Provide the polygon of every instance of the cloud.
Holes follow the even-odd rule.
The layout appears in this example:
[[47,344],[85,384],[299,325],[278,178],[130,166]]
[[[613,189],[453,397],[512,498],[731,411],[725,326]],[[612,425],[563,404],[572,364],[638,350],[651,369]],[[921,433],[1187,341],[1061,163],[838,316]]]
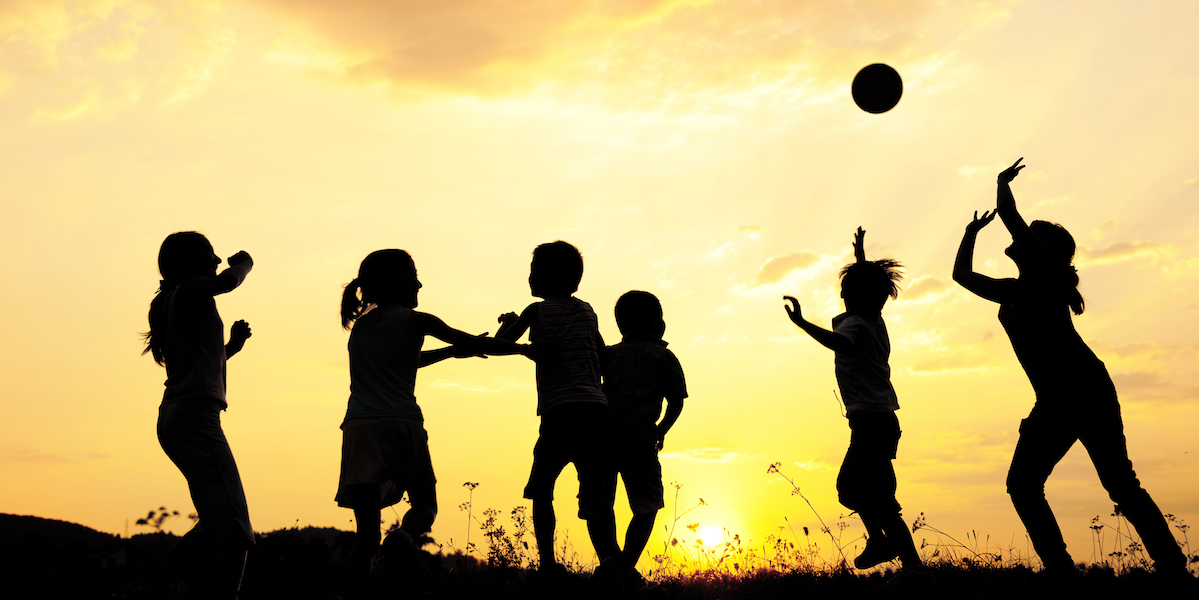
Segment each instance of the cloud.
[[20,86],[26,96],[36,98],[38,105],[30,110],[39,119],[69,120],[84,117],[139,100],[169,102],[190,98],[202,92],[230,57],[237,39],[231,26],[222,20],[228,16],[217,4],[201,0],[184,1],[167,5],[129,0],[48,0],[36,2],[0,2],[0,73],[7,86]]
[[817,253],[805,250],[789,254],[772,257],[763,264],[753,281],[753,285],[776,283],[791,272],[809,267],[817,263],[820,257]]
[[702,0],[616,0],[605,2],[470,0],[431,2],[415,0],[260,0],[254,4],[293,24],[293,30],[307,33],[281,39],[276,51],[304,65],[299,56],[309,53],[324,56],[310,64],[329,64],[328,55],[347,57],[331,75],[369,84],[383,83],[407,90],[426,90],[496,96],[550,88],[609,103],[671,105],[700,101],[711,92],[730,104],[764,104],[780,99],[819,98],[834,79],[840,83],[847,68],[877,60],[916,64],[941,53],[947,45],[970,30],[993,26],[1004,4],[942,3],[929,1],[897,2],[875,0],[853,3],[816,3],[770,0],[749,3]]
[[927,295],[939,293],[948,289],[949,285],[946,280],[932,276],[923,276],[916,279],[912,284],[900,297],[906,300],[915,300]]
[[1117,262],[1143,257],[1158,259],[1174,253],[1175,248],[1171,245],[1152,242],[1133,241],[1131,242],[1115,242],[1097,250],[1093,250],[1085,246],[1078,246],[1077,253],[1077,263],[1082,264],[1101,264]]

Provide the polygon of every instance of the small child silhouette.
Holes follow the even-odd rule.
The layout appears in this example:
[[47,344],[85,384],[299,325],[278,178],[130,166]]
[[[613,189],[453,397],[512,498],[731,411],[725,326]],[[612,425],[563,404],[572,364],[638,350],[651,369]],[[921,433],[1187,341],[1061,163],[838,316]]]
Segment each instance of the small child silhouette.
[[889,339],[881,311],[888,297],[896,298],[899,290],[897,284],[902,277],[899,263],[890,259],[866,261],[864,251],[865,231],[858,227],[854,242],[855,261],[841,269],[842,297],[847,311],[834,318],[832,332],[804,320],[797,300],[790,296],[783,296],[791,305],[785,307],[790,319],[818,342],[835,352],[835,373],[845,406],[851,431],[851,442],[836,481],[840,503],[859,514],[867,531],[867,546],[854,562],[856,568],[866,569],[899,557],[904,568],[922,568],[923,564],[916,550],[895,496],[897,481],[891,461],[895,458],[901,431],[894,411],[899,408],[895,392],[890,382]]
[[[651,535],[657,511],[664,507],[662,472],[657,452],[663,448],[665,437],[681,413],[687,393],[682,367],[663,339],[665,328],[662,306],[652,293],[641,291],[630,291],[621,296],[615,307],[616,320],[623,337],[621,343],[608,347],[603,389],[609,403],[612,425],[610,457],[613,487],[617,473],[622,477],[633,516],[628,527],[620,560],[628,583],[643,583],[644,579],[635,570],[635,566]],[[663,398],[667,405],[664,417],[662,411]]]

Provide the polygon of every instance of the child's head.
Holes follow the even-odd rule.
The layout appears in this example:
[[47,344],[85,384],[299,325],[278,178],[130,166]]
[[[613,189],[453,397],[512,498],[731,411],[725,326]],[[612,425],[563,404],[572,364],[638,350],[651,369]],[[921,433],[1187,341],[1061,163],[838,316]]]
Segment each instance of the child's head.
[[562,240],[538,245],[534,250],[530,271],[529,282],[532,295],[542,298],[560,296],[569,296],[577,291],[583,272],[583,260],[579,251],[572,245]]
[[[1075,314],[1082,314],[1086,305],[1077,288],[1079,281],[1077,272],[1072,263],[1076,248],[1076,244],[1071,234],[1060,224],[1037,220],[1029,224],[1029,231],[1048,247],[1050,254],[1047,258],[1047,264],[1041,265],[1041,271],[1050,275],[1054,281],[1053,287],[1059,290],[1062,296]],[[1017,265],[1022,271],[1029,266],[1035,255],[1029,250],[1014,243],[1004,251]]]
[[862,261],[849,264],[842,268],[840,273],[842,289],[841,295],[844,300],[847,311],[853,313],[873,313],[881,311],[888,297],[897,299],[899,292],[898,282],[903,278],[902,265],[893,259],[881,259],[874,261]]
[[207,275],[215,275],[217,265],[222,261],[216,256],[210,243],[204,235],[193,231],[171,233],[162,243],[158,256],[158,266],[162,278],[160,290],[166,291],[193,277]]
[[414,309],[417,305],[417,294],[422,285],[417,278],[414,262],[407,252],[397,249],[386,249],[372,252],[361,263],[358,276],[345,286],[341,306],[341,320],[343,327],[348,329],[351,323],[363,314],[368,306],[374,304],[395,304]]
[[661,339],[665,330],[662,307],[659,301],[653,294],[643,291],[629,291],[622,295],[618,300],[615,307],[615,316],[620,331],[624,337],[637,337]]
[[194,277],[215,275],[217,266],[222,261],[214,252],[207,238],[198,232],[189,231],[170,234],[162,243],[158,255],[158,267],[162,278],[159,284],[159,294],[152,300],[148,316],[150,329],[144,336],[146,347],[142,354],[150,352],[158,365],[165,365],[165,360],[161,339],[156,334],[165,323],[167,312],[166,297],[164,293],[172,290],[179,285]]

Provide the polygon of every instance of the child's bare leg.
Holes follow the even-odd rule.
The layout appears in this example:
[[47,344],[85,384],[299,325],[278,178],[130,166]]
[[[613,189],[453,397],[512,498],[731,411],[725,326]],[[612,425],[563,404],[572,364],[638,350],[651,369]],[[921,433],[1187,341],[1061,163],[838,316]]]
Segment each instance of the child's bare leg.
[[622,567],[633,568],[644,550],[651,536],[656,517],[656,511],[638,515],[634,515],[630,521],[626,534],[625,543],[621,557]]
[[615,515],[612,509],[609,505],[606,510],[601,510],[586,520],[589,536],[597,555],[601,562],[620,556],[620,550],[616,535]]
[[546,570],[556,563],[554,552],[554,536],[556,525],[556,518],[553,506],[552,496],[547,498],[533,498],[532,503],[532,517],[534,532],[538,547],[539,561],[540,559],[539,570]]
[[379,497],[378,485],[370,485],[354,492],[356,533],[348,560],[347,571],[349,597],[354,598],[365,597],[373,559],[378,550],[381,539],[380,527],[381,511],[378,507]]
[[882,563],[890,561],[897,557],[899,550],[887,534],[887,526],[889,522],[886,514],[876,510],[859,510],[858,514],[867,530],[868,537],[866,547],[853,562],[857,569],[867,569]]
[[881,526],[886,538],[892,549],[898,556],[904,568],[918,568],[923,567],[923,563],[915,547],[909,528],[899,513],[893,513],[884,517]]

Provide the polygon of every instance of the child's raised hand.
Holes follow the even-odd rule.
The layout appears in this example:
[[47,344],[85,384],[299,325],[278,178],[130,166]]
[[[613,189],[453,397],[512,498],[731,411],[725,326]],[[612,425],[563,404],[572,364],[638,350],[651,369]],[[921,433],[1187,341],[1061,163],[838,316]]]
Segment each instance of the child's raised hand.
[[985,211],[980,218],[978,214],[975,210],[973,221],[966,226],[967,233],[973,233],[975,234],[987,225],[995,218],[997,211]]
[[244,262],[254,263],[251,257],[247,252],[243,250],[236,253],[232,256],[228,257],[227,264],[231,267],[236,266]]
[[854,236],[853,248],[856,262],[865,262],[866,260],[864,252],[864,237],[866,232],[859,226]]
[[801,309],[797,299],[794,297],[784,295],[783,300],[791,302],[790,306],[785,305],[785,309],[791,321],[797,325],[799,325],[805,321],[802,316]]
[[1011,182],[1026,165],[1022,165],[1018,164],[1024,159],[1021,156],[1012,166],[1007,168],[998,175],[997,180],[998,184],[1006,184]]
[[515,323],[519,318],[517,314],[513,312],[508,312],[503,314],[498,317],[497,322],[501,324],[502,327],[508,327]]

